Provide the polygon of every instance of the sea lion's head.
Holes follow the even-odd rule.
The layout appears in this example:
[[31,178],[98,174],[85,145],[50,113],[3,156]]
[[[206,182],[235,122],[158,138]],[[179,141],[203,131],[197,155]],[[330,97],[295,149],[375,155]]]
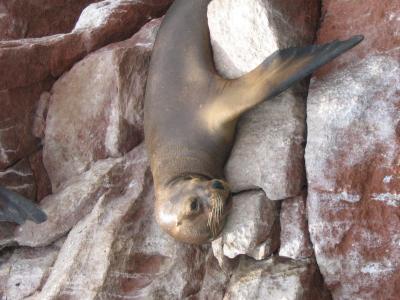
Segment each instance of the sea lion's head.
[[170,181],[157,192],[156,207],[155,211],[157,221],[162,228],[166,232],[176,239],[180,241],[192,244],[201,244],[214,240],[220,233],[224,225],[226,217],[230,208],[231,198],[230,190],[228,185],[224,180],[216,179],[209,179],[202,176],[191,175],[189,176],[181,176]]

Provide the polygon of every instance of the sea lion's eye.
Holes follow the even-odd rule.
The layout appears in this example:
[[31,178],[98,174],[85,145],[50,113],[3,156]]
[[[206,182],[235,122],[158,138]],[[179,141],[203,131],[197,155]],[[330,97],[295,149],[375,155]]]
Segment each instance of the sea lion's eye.
[[192,199],[190,205],[191,212],[192,211],[197,211],[199,208],[199,203],[198,199],[194,198],[196,199]]

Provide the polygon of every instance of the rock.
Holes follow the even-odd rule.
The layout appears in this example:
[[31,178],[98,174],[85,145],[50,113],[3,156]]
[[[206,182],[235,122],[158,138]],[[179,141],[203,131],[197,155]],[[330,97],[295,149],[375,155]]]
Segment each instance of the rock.
[[298,197],[283,200],[282,203],[280,215],[280,226],[281,226],[279,255],[296,259],[308,258],[313,256],[313,250],[309,235],[308,228],[306,205],[306,196],[305,194]]
[[5,285],[5,289],[3,295],[4,299],[11,299],[15,300],[24,299],[40,288],[45,281],[53,264],[57,257],[59,247],[55,246],[51,246],[43,248],[20,248],[15,250],[6,264],[0,266],[0,274],[7,270],[7,275],[4,279]]
[[355,61],[358,61],[361,57],[365,57],[374,54],[386,54],[400,60],[400,52],[398,49],[400,43],[398,29],[400,25],[399,17],[400,5],[397,1],[385,0],[378,2],[371,0],[363,1],[362,5],[351,1],[345,2],[334,0],[323,1],[322,11],[323,21],[318,31],[317,40],[318,43],[324,43],[334,39],[346,39],[353,35],[362,34],[366,37],[361,44],[347,53],[335,59],[334,62],[323,67],[316,73],[317,77],[321,77],[335,70],[338,70]]
[[262,188],[269,200],[279,200],[298,195],[302,190],[305,179],[304,162],[305,123],[304,104],[302,100],[304,93],[299,90],[295,91],[292,89],[262,104],[242,117],[239,124],[235,143],[226,167],[227,178],[234,191]]
[[[270,200],[279,200],[300,194],[304,181],[303,146],[305,130],[305,108],[303,87],[297,86],[273,100],[261,104],[255,109],[243,116],[239,125],[236,141],[226,168],[226,175],[234,191],[262,188]],[[216,66],[219,72],[224,76],[231,78],[236,78],[253,69],[277,49],[312,42],[315,27],[318,19],[318,1],[301,1],[295,4],[283,1],[272,1],[252,0],[250,5],[246,0],[214,0],[210,5],[208,11],[210,30]]]
[[49,90],[54,80],[87,54],[109,43],[119,41],[130,37],[146,22],[152,18],[161,16],[173,0],[148,0],[144,1],[126,0],[117,1],[103,1],[92,5],[86,8],[78,22],[78,26],[71,33],[54,35],[48,37],[0,42],[0,69],[8,72],[0,72],[0,106],[3,108],[0,113],[0,170],[3,170],[17,161],[35,151],[40,147],[40,141],[32,132],[36,105],[42,92]]
[[276,257],[266,260],[258,261],[254,261],[248,258],[242,258],[238,267],[234,274],[231,278],[225,295],[223,300],[234,299],[264,299],[268,300],[283,299],[291,300],[300,299],[317,299],[321,300],[330,298],[324,287],[319,273],[315,263],[311,260],[299,260],[297,261]]
[[[5,90],[0,90],[0,105],[2,108],[0,111],[0,170],[4,170],[18,161],[28,156],[33,152],[37,151],[40,147],[40,140],[32,134],[32,126],[35,116],[36,104],[43,90],[49,89],[54,81],[50,79],[29,86]],[[0,47],[0,53],[2,51]],[[1,61],[1,53],[0,58]]]
[[43,198],[51,193],[51,185],[42,161],[42,151],[39,150],[28,157],[19,161],[15,164],[4,171],[0,171],[0,186],[3,186],[20,194],[33,201],[39,201]]
[[398,299],[400,278],[399,217],[399,162],[400,144],[399,135],[400,55],[398,34],[400,6],[398,2],[388,1],[376,2],[369,0],[359,3],[330,0],[324,2],[323,11],[325,16],[318,34],[318,40],[322,42],[336,38],[346,38],[355,34],[365,34],[365,41],[320,70],[312,80],[307,107],[308,141],[306,151],[307,178],[309,187],[308,203],[309,229],[317,260],[327,285],[335,299]]
[[206,258],[205,272],[202,283],[200,291],[187,299],[222,299],[226,291],[226,288],[229,282],[230,276],[221,269],[218,262],[214,256],[212,251],[209,252]]
[[52,193],[51,183],[46,170],[43,163],[43,152],[44,151],[40,150],[29,156],[29,161],[32,172],[34,177],[34,181],[36,185],[36,201],[40,202],[44,198]]
[[143,145],[137,147],[124,158],[124,164],[110,183],[111,188],[108,193],[99,196],[94,208],[72,229],[64,243],[50,275],[43,287],[31,299],[55,299],[65,297],[69,299],[104,299],[141,297],[147,299],[180,299],[195,293],[200,290],[205,271],[205,257],[209,251],[209,247],[190,246],[177,242],[160,230],[153,217],[154,196],[148,162]]
[[[7,283],[7,279],[8,279],[11,267],[10,261],[10,257],[12,256],[13,251],[11,250],[5,250],[0,253],[0,299],[4,299],[5,297]],[[2,230],[2,226],[0,226],[0,231]]]
[[16,244],[14,240],[14,232],[16,228],[18,225],[14,223],[8,222],[1,222],[0,231],[0,251],[9,246],[15,246]]
[[35,247],[48,245],[56,240],[65,234],[92,210],[99,198],[104,197],[110,193],[120,191],[123,187],[124,181],[130,178],[123,178],[123,180],[119,177],[127,162],[122,158],[108,158],[110,159],[101,160],[96,163],[87,171],[70,179],[60,188],[58,192],[45,197],[41,202],[41,207],[46,213],[48,217],[46,222],[39,224],[28,221],[24,224],[18,227],[15,234],[15,240],[20,245]]
[[309,93],[307,114],[308,128],[308,141],[306,151],[307,178],[309,182],[308,205],[309,228],[317,260],[325,280],[335,299],[395,299],[399,296],[400,270],[400,237],[398,233],[399,226],[400,200],[398,191],[400,187],[399,166],[400,141],[399,137],[400,108],[400,66],[399,61],[389,56],[373,55],[319,80],[314,80]]
[[83,172],[95,161],[109,157],[118,157],[130,150],[143,140],[143,108],[144,92],[150,55],[160,21],[156,20],[149,23],[130,39],[116,44],[112,44],[93,53],[78,63],[53,85],[46,124],[44,155],[44,163],[50,176],[54,192],[67,179]]
[[7,74],[1,72],[0,79],[0,90],[30,85],[41,81],[50,76],[57,77],[88,53],[100,48],[109,43],[125,39],[131,36],[146,22],[152,18],[161,16],[169,6],[171,0],[149,0],[143,1],[123,0],[110,1],[106,0],[88,6],[83,12],[74,29],[69,33],[40,38],[0,42],[0,67],[8,70]]
[[48,108],[50,97],[51,96],[49,92],[43,92],[40,97],[36,104],[36,109],[33,121],[33,125],[32,132],[35,137],[43,139],[44,138]]
[[[62,33],[70,32],[74,26],[82,10],[88,5],[99,0],[76,0],[72,1],[58,0],[36,0],[32,1],[14,0],[4,0],[0,5],[0,40],[12,40],[25,38],[40,37]],[[59,15],[62,11],[62,16]]]
[[271,201],[267,199],[262,191],[254,191],[242,193],[233,197],[232,203],[232,208],[221,236],[213,242],[213,248],[217,249],[217,244],[222,245],[222,253],[214,253],[220,262],[222,260],[221,254],[232,259],[241,254],[245,254],[256,259],[263,259],[273,253],[279,246],[279,209],[278,202]]
[[34,179],[33,173],[28,159],[23,159],[11,167],[4,171],[0,171],[0,185],[20,194],[32,200],[36,200],[36,183]]

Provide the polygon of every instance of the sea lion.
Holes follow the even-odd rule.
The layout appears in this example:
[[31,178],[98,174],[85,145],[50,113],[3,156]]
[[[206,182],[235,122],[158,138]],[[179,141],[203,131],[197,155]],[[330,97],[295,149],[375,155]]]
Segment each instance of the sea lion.
[[175,0],[165,16],[157,36],[151,60],[147,83],[145,99],[145,140],[154,180],[156,197],[155,214],[157,221],[164,230],[179,241],[195,244],[201,244],[215,239],[222,230],[229,209],[231,196],[229,186],[224,177],[224,166],[232,147],[237,122],[240,115],[264,100],[274,97],[296,82],[310,74],[317,68],[359,43],[364,37],[355,36],[345,41],[335,41],[325,45],[279,50],[266,59],[260,66],[239,79],[229,80],[222,78],[215,70],[209,35],[207,17],[207,7],[210,0]]
[[19,224],[23,224],[26,220],[30,220],[36,223],[41,223],[47,220],[47,216],[39,207],[29,200],[21,195],[10,190],[0,186],[0,221],[13,222]]

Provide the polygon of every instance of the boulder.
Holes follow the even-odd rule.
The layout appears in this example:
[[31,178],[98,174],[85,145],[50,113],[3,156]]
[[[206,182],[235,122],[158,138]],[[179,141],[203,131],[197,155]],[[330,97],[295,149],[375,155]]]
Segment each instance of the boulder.
[[223,299],[226,300],[233,299],[237,300],[241,299],[245,300],[250,299],[264,299],[268,300],[283,299],[291,300],[300,299],[316,299],[321,300],[330,299],[329,293],[327,293],[315,262],[309,259],[296,261],[278,257],[260,261],[253,261],[252,259],[243,257],[240,262],[238,268],[235,273],[231,278],[226,292]]
[[150,55],[157,31],[161,21],[157,20],[145,25],[140,31],[131,38],[122,42],[109,45],[87,56],[56,82],[52,88],[46,122],[43,157],[45,165],[51,179],[53,191],[58,190],[59,186],[68,179],[87,170],[93,162],[109,157],[119,157],[140,143],[143,139],[143,108],[144,92]]
[[232,208],[221,236],[213,242],[213,248],[218,249],[218,245],[222,248],[222,252],[219,251],[214,253],[217,257],[219,261],[223,261],[221,254],[232,259],[239,255],[244,254],[259,260],[270,256],[279,246],[279,202],[268,200],[263,191],[253,191],[251,192],[245,192],[233,197],[232,202]]
[[3,299],[22,300],[34,293],[38,288],[39,290],[46,280],[57,256],[60,247],[53,245],[52,246],[40,248],[22,248],[16,249],[6,263],[2,264],[0,267],[0,274],[6,273],[7,275],[3,278],[0,277],[4,282]]
[[[243,116],[238,127],[237,138],[230,157],[226,167],[226,175],[234,191],[262,188],[268,199],[279,200],[299,195],[304,184],[304,165],[303,161],[305,133],[305,96],[304,83],[289,90],[285,93],[271,101],[264,102]],[[310,43],[313,39],[314,31],[318,18],[318,1],[298,1],[294,4],[285,1],[247,0],[213,0],[209,6],[208,14],[211,38],[216,66],[221,75],[230,78],[236,78],[250,71],[258,65],[268,56],[280,48]]]
[[9,166],[40,148],[40,141],[32,131],[35,118],[35,111],[42,92],[49,91],[55,79],[61,75],[89,53],[110,43],[126,39],[139,30],[142,25],[152,18],[161,16],[173,0],[147,0],[143,1],[127,0],[110,1],[106,0],[90,5],[84,10],[75,27],[71,32],[38,38],[7,41],[0,41],[0,69],[8,72],[0,72],[0,120],[0,170],[4,170]]
[[346,38],[355,34],[365,34],[365,39],[361,44],[328,65],[314,76],[310,88],[307,107],[308,140],[306,150],[306,163],[308,183],[308,205],[309,229],[319,267],[334,299],[397,299],[399,294],[400,274],[399,220],[400,206],[399,190],[400,116],[399,112],[400,104],[400,55],[398,34],[400,6],[398,2],[388,1],[377,2],[370,0],[361,3],[330,0],[324,2],[323,11],[324,17],[317,39],[322,42],[336,38]]
[[280,237],[280,244],[279,255],[282,256],[297,259],[308,258],[313,256],[313,248],[310,239],[308,228],[306,200],[307,198],[305,192],[303,195],[288,199],[283,200],[280,213],[280,224],[281,228]]
[[82,10],[88,5],[95,2],[99,2],[101,0],[76,0],[72,1],[58,0],[35,0],[31,1],[17,0],[4,0],[0,5],[0,40],[13,40],[18,39],[40,37],[62,33],[66,33],[71,31],[79,17]]

